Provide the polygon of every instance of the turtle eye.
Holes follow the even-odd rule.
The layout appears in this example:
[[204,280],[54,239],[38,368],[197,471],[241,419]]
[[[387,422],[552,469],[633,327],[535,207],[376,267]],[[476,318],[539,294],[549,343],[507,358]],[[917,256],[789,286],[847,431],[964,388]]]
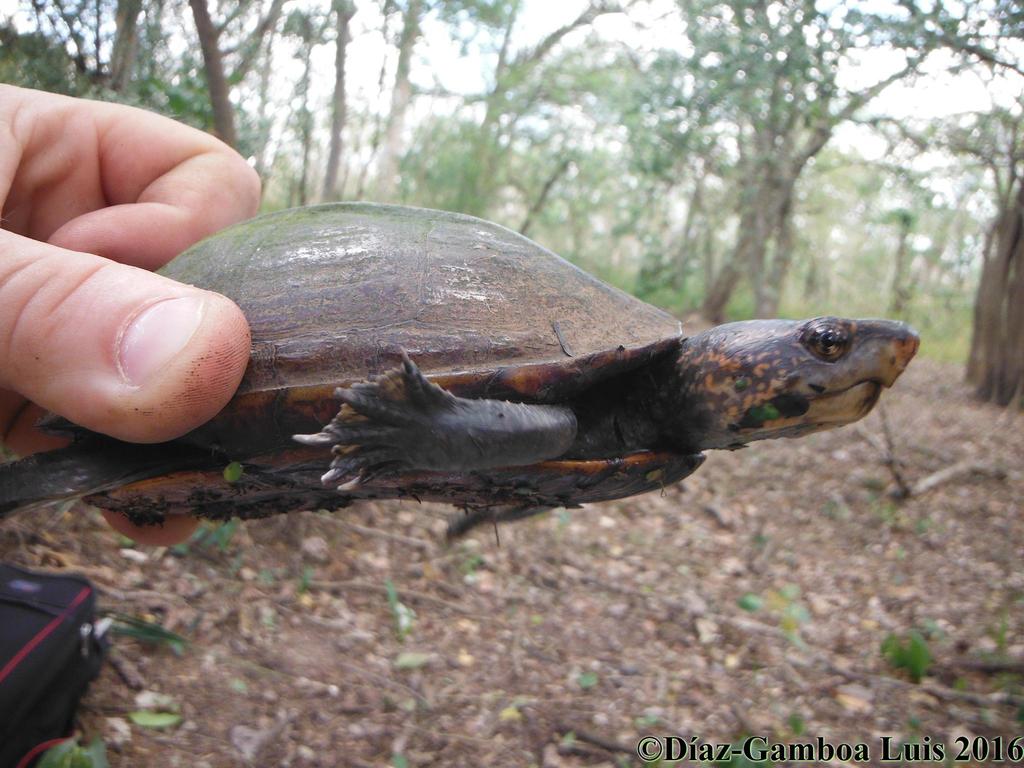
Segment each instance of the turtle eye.
[[849,335],[845,329],[831,325],[812,325],[805,332],[802,340],[804,345],[814,354],[823,360],[831,362],[840,358],[847,350],[849,346]]

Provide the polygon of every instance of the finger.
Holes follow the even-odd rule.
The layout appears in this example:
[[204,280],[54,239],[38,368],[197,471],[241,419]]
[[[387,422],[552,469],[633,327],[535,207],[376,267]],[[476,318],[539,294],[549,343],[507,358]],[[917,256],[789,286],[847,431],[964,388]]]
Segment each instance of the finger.
[[239,157],[216,153],[209,153],[192,158],[174,169],[144,192],[141,202],[102,208],[82,215],[64,224],[48,238],[49,242],[62,247],[101,255],[114,260],[148,269],[157,269],[196,242],[238,221],[251,217],[258,209],[259,185],[254,172]]
[[199,524],[198,518],[185,515],[167,515],[161,525],[139,526],[131,523],[123,513],[101,510],[102,515],[110,526],[123,535],[140,544],[155,546],[169,546],[183,542],[189,539]]
[[72,98],[0,85],[0,203],[4,210],[3,227],[9,230],[72,249],[93,253],[147,268],[161,265],[195,241],[234,222],[252,216],[258,208],[260,184],[257,175],[238,154],[212,136],[153,113],[120,105]]
[[152,273],[93,255],[65,250],[0,230],[0,385],[85,427],[128,441],[152,442],[170,439],[193,429],[215,415],[232,396],[244,372],[250,344],[247,322],[238,307],[225,297],[174,282]]

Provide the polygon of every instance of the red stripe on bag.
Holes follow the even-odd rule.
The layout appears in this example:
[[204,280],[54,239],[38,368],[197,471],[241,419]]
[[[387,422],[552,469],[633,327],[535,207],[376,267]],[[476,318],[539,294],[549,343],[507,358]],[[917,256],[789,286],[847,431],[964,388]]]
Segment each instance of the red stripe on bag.
[[56,617],[42,629],[12,657],[0,671],[0,683],[4,680],[31,651],[43,641],[56,627],[60,625],[91,592],[91,587],[84,587],[61,614]]
[[62,737],[49,740],[40,744],[35,747],[20,760],[15,768],[25,768],[30,764],[33,759],[52,748],[69,740],[69,737]]

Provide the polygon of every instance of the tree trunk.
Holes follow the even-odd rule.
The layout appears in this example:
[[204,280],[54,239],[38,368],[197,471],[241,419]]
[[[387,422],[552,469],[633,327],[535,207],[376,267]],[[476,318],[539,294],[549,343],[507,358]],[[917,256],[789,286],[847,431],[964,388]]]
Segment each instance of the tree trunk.
[[116,36],[113,44],[110,63],[110,88],[116,92],[123,92],[131,78],[137,48],[138,34],[138,19],[141,9],[141,0],[118,0],[115,18],[116,26]]
[[992,252],[984,266],[975,304],[975,324],[972,341],[972,363],[968,371],[969,381],[975,385],[979,399],[1003,405],[1015,404],[1024,408],[1024,180],[1014,179],[1016,192],[998,217]]
[[673,289],[680,290],[685,286],[686,276],[692,269],[693,261],[697,252],[695,232],[698,218],[703,216],[703,199],[706,180],[706,173],[702,172],[696,178],[693,191],[690,197],[683,229],[678,247],[672,260],[673,266],[671,277]]
[[421,33],[420,18],[422,7],[422,0],[409,0],[404,16],[403,30],[399,40],[399,53],[393,89],[385,140],[381,157],[378,184],[378,193],[382,200],[393,199],[397,185],[398,165],[403,152],[405,118],[412,96],[410,76],[412,54]]
[[204,62],[204,68],[214,120],[215,132],[220,139],[230,146],[237,147],[234,109],[230,101],[229,88],[225,74],[222,55],[219,45],[219,34],[211,19],[206,0],[188,0],[193,13]]
[[[370,168],[375,162],[380,145],[382,130],[381,110],[374,109],[373,128],[371,133],[369,150],[365,162],[361,164],[357,180],[355,192],[355,199],[360,200],[365,199],[365,189]],[[389,38],[389,19],[394,0],[385,0],[382,12],[383,17],[381,36],[386,43]],[[377,82],[377,97],[380,101],[384,92],[387,70],[387,57],[384,56],[379,70]]]
[[973,310],[972,339],[970,346],[965,380],[975,384],[981,377],[983,368],[982,347],[980,341],[982,328],[992,324],[989,315],[994,304],[988,295],[992,290],[994,279],[989,273],[994,267],[995,260],[993,250],[1001,215],[998,215],[987,229],[982,250],[982,270],[976,292]]
[[337,200],[341,198],[341,191],[338,186],[338,175],[343,145],[343,131],[345,126],[347,113],[346,95],[346,55],[350,34],[349,24],[356,10],[350,0],[335,0],[334,7],[336,22],[335,82],[332,104],[332,119],[328,155],[323,188],[323,200]]
[[[775,221],[771,222],[772,254],[771,262],[766,271],[762,271],[762,279],[758,286],[756,296],[755,317],[768,318],[777,316],[785,281],[792,261],[794,242],[792,222],[792,204],[795,179],[786,181],[786,188],[781,194],[775,210]],[[766,252],[762,250],[761,259],[765,258]]]
[[302,49],[303,72],[298,85],[298,94],[301,99],[298,118],[298,126],[302,150],[300,176],[298,191],[298,198],[300,207],[306,205],[308,201],[310,158],[312,145],[313,123],[313,116],[309,106],[309,94],[311,78],[311,61],[312,51],[315,43],[313,30],[307,17],[303,17],[305,22],[303,32]]
[[[269,167],[267,157],[273,125],[273,118],[268,114],[270,105],[270,85],[274,64],[274,46],[277,30],[274,28],[269,31],[267,38],[264,42],[265,52],[259,74],[259,100],[257,110],[257,145],[254,152],[255,160],[255,169],[261,178],[265,178]],[[267,192],[265,183],[261,188],[261,196]]]
[[889,313],[892,317],[901,318],[905,317],[906,307],[910,297],[910,287],[907,282],[908,258],[908,244],[911,231],[912,217],[908,215],[901,215],[899,219],[899,240],[895,255],[894,271],[889,306]]
[[719,324],[725,321],[725,308],[741,278],[741,271],[734,256],[731,260],[722,265],[707,291],[702,305],[701,314],[712,323]]

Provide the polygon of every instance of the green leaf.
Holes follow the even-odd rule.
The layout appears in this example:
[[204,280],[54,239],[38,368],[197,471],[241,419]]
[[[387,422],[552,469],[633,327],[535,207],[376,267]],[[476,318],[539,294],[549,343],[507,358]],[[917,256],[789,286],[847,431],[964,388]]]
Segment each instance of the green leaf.
[[932,657],[927,642],[919,632],[912,630],[902,637],[892,634],[888,635],[882,644],[881,649],[883,655],[894,669],[901,669],[907,672],[914,682],[920,682],[926,673],[932,662]]
[[71,738],[56,745],[45,752],[37,768],[67,768],[70,764],[71,757],[72,753],[78,749],[77,739]]
[[109,613],[109,617],[115,622],[111,625],[111,632],[118,635],[134,638],[142,642],[154,645],[167,645],[176,655],[181,656],[188,643],[187,639],[180,635],[164,628],[156,623],[126,614],[118,613]]
[[309,590],[315,574],[315,569],[311,566],[306,565],[303,569],[299,582],[298,591],[299,595],[306,594]]
[[752,593],[748,593],[740,597],[737,602],[738,606],[742,609],[749,612],[755,612],[761,609],[763,605],[763,599],[757,595]]
[[403,755],[395,753],[392,757],[392,764],[393,768],[409,768],[409,763],[407,758]]
[[788,719],[788,723],[791,733],[795,736],[799,737],[805,732],[805,722],[802,716],[798,713],[795,712],[790,714]]
[[427,653],[415,652],[409,652],[400,653],[393,663],[394,668],[399,670],[418,669],[428,664],[432,659],[432,655]]
[[238,462],[231,462],[223,469],[223,476],[226,482],[231,483],[235,483],[240,480],[244,473],[244,469],[242,464]]
[[403,642],[412,631],[416,616],[415,611],[404,604],[399,599],[397,591],[392,581],[388,578],[384,583],[388,605],[394,620],[396,634],[399,641]]
[[105,742],[99,737],[95,737],[89,745],[83,750],[83,754],[90,760],[91,768],[109,768],[109,762],[107,756]]
[[588,671],[579,674],[577,678],[577,683],[582,689],[586,690],[592,688],[598,684],[598,676],[596,673]]
[[134,723],[142,727],[154,729],[160,729],[169,728],[177,725],[181,722],[182,718],[180,714],[167,712],[155,712],[142,710],[129,713],[129,719]]
[[104,741],[97,737],[86,748],[80,747],[76,738],[71,738],[64,741],[47,750],[36,768],[109,768]]

